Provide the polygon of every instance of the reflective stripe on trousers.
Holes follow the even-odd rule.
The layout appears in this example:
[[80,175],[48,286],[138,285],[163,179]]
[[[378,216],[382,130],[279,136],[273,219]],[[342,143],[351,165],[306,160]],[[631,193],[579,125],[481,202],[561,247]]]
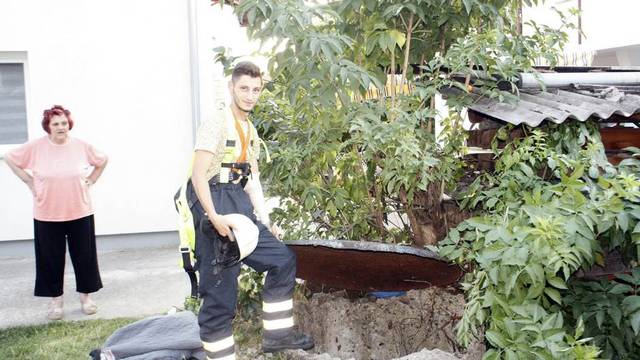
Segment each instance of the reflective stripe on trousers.
[[209,342],[203,341],[203,347],[206,353],[208,359],[233,360],[235,360],[235,354],[234,350],[235,346],[233,337],[232,335],[220,340],[213,342]]
[[[243,260],[243,263],[259,272],[267,272],[264,285],[263,298],[266,305],[264,314],[265,336],[290,330],[293,325],[292,310],[292,297],[295,284],[296,262],[294,253],[283,243],[278,240],[263,224],[258,222],[253,212],[253,207],[247,194],[240,184],[213,184],[210,189],[216,212],[222,215],[238,213],[248,216],[259,228],[259,240],[255,251]],[[200,295],[203,300],[198,317],[201,338],[204,343],[216,343],[232,335],[232,321],[234,317],[237,297],[237,280],[240,270],[240,263],[224,269],[218,275],[214,275],[212,263],[213,259],[213,241],[219,240],[206,238],[200,231],[200,221],[208,221],[200,204],[196,203],[193,209],[193,213],[196,230],[196,264],[200,277]]]

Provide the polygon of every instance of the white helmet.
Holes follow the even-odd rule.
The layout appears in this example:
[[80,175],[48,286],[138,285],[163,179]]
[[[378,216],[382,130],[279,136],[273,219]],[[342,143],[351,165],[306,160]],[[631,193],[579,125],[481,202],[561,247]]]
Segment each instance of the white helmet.
[[257,245],[259,236],[259,229],[247,216],[235,213],[233,214],[223,215],[230,223],[231,233],[230,239],[233,244],[237,245],[239,253],[239,257],[236,261],[240,261],[252,253],[255,249]]

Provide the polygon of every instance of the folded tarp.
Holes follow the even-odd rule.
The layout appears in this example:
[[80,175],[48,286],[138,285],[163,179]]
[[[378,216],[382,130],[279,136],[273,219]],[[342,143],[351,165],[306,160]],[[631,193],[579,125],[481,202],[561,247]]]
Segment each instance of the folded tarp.
[[199,328],[196,317],[191,311],[184,311],[171,315],[150,317],[130,324],[115,331],[106,341],[102,348],[93,350],[90,354],[94,360],[176,360],[193,359],[202,360],[206,358],[199,335]]

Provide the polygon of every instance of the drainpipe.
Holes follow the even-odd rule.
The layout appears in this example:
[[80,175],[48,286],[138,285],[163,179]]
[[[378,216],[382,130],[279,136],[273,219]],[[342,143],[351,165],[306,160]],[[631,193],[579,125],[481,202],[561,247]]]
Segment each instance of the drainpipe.
[[521,73],[518,85],[519,88],[540,88],[540,83],[543,83],[546,87],[555,88],[568,87],[574,84],[607,85],[615,86],[618,85],[636,85],[640,84],[640,72],[583,72],[581,73]]
[[199,65],[198,42],[198,28],[197,24],[198,16],[196,0],[188,0],[188,12],[189,34],[189,42],[190,78],[192,118],[192,145],[195,145],[196,133],[199,124],[200,114],[200,76]]

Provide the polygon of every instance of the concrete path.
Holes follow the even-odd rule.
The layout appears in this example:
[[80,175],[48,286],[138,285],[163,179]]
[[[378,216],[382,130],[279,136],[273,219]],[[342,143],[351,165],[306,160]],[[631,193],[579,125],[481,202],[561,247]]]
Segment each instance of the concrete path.
[[[92,296],[99,308],[97,314],[88,316],[81,312],[79,299],[75,289],[75,278],[70,260],[67,258],[64,293],[65,313],[64,320],[81,320],[101,318],[136,317],[165,313],[173,306],[182,307],[185,298],[189,293],[189,280],[179,265],[179,256],[176,247],[151,249],[146,248],[123,251],[109,251],[99,253],[99,264],[104,288]],[[49,298],[33,297],[33,291],[35,276],[35,258],[31,257],[0,258],[0,329],[17,326],[47,323],[46,315],[48,308]]]

